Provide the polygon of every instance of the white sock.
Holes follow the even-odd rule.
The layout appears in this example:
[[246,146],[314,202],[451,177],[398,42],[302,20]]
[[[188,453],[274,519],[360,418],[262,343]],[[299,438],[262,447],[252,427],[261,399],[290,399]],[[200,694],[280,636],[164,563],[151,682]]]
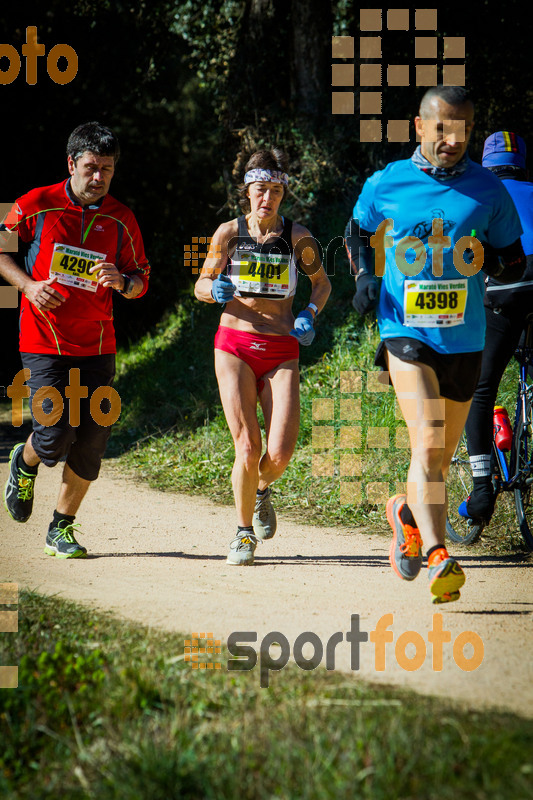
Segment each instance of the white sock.
[[473,477],[490,477],[491,473],[490,467],[491,455],[482,455],[470,456],[469,460],[471,465]]

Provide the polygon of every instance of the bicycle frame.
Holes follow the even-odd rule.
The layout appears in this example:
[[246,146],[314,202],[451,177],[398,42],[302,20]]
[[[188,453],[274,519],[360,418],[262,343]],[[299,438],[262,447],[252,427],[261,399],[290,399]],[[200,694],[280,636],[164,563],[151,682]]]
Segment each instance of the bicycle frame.
[[[533,395],[533,385],[527,385],[528,369],[533,360],[533,320],[528,318],[524,345],[516,350],[516,354],[519,358],[519,385],[513,431],[518,430],[517,425],[527,425],[526,412],[526,398]],[[502,491],[512,491],[518,482],[530,476],[533,470],[533,465],[531,459],[532,454],[526,452],[527,465],[526,469],[516,471],[517,458],[514,434],[508,461],[507,455],[499,449],[493,440],[493,448],[500,471],[499,480],[495,487],[496,496]]]
[[[514,494],[515,511],[521,534],[529,550],[533,551],[533,432],[533,383],[528,384],[528,374],[533,364],[533,313],[526,318],[524,342],[516,348],[515,355],[519,364],[519,379],[515,410],[513,433],[510,452],[499,451],[493,436],[490,467],[495,500],[502,491]],[[485,521],[469,519],[459,509],[472,488],[472,475],[464,432],[451,462],[449,487],[456,503],[451,513],[449,508],[446,523],[447,534],[455,543],[472,544],[479,538],[485,526]]]

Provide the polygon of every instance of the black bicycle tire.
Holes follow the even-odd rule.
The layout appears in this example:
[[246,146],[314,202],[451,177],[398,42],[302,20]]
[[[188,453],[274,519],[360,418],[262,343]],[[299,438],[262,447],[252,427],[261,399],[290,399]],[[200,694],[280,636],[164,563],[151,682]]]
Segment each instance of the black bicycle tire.
[[458,504],[470,494],[473,486],[471,472],[466,443],[466,437],[463,433],[451,462],[447,480],[448,512],[446,523],[446,533],[450,540],[457,544],[470,545],[478,541],[484,528],[483,523],[477,523],[462,517],[457,512]]
[[[531,482],[526,486],[525,481],[520,481],[514,491],[515,506],[517,519],[522,537],[528,549],[533,551],[533,486]],[[521,456],[524,444],[527,440],[529,445],[528,449],[531,457],[533,442],[533,406],[530,394],[526,398],[526,421],[525,426],[522,420],[515,426],[514,437],[514,445],[516,456],[516,467],[517,471],[524,468],[523,458]],[[528,509],[531,516],[531,523],[529,522],[526,509]]]
[[446,525],[446,533],[450,540],[457,544],[470,545],[476,543],[479,539],[484,529],[484,525],[480,523],[476,523],[472,520],[465,520],[464,526],[465,534],[461,535],[462,528],[453,525],[447,516]]

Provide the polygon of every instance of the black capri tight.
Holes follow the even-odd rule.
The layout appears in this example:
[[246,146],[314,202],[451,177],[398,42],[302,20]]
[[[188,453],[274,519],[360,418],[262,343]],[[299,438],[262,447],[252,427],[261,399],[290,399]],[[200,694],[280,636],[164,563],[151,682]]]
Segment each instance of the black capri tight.
[[470,456],[490,454],[493,434],[493,411],[501,378],[516,349],[525,326],[527,315],[533,312],[533,290],[516,294],[512,302],[496,310],[485,308],[487,326],[485,347],[483,353],[481,372],[465,428]]
[[[97,423],[91,414],[90,399],[94,391],[100,387],[111,386],[115,372],[115,354],[110,354],[82,357],[21,353],[23,366],[31,369],[31,376],[27,382],[31,390],[30,401],[31,407],[36,390],[44,386],[50,386],[58,391],[63,401],[63,412],[60,419],[50,425],[42,425],[32,413],[33,423],[32,446],[44,465],[52,467],[64,457],[74,473],[85,480],[94,481],[98,476],[102,458],[105,451],[111,428]],[[80,385],[88,388],[88,397],[80,400],[80,424],[75,426],[69,423],[69,399],[64,395],[70,379],[70,368],[78,368],[80,372]],[[100,409],[104,415],[110,410],[109,400],[103,399]],[[51,400],[44,400],[42,406],[44,412],[49,413],[53,406]]]

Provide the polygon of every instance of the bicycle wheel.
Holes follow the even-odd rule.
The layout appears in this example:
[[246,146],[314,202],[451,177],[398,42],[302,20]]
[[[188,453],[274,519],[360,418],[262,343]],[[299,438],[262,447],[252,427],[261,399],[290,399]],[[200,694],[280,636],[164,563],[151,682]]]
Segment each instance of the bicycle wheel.
[[525,420],[521,419],[514,429],[514,444],[517,462],[516,469],[524,474],[514,491],[516,513],[521,534],[528,549],[533,550],[533,496],[532,492],[533,478],[533,465],[532,461],[533,453],[533,417],[532,398],[529,389],[526,398]]
[[460,515],[458,509],[462,501],[470,495],[473,487],[472,475],[466,442],[466,437],[463,433],[451,462],[446,484],[448,503],[448,515],[446,525],[446,533],[453,542],[467,545],[476,542],[479,538],[484,528],[483,524],[477,523]]

